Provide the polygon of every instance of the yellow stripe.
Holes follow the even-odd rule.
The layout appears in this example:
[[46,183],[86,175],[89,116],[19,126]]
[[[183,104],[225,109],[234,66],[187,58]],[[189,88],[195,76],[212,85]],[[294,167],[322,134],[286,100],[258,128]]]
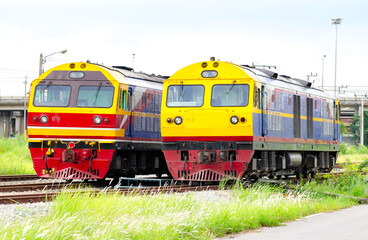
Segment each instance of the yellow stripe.
[[[265,110],[265,114],[268,115],[273,115],[280,116],[288,118],[294,118],[294,114],[282,113],[269,110]],[[324,122],[328,122],[333,123],[333,120],[329,119],[317,118],[313,118],[313,121]],[[261,114],[261,110],[258,109],[254,109],[254,113],[256,113]],[[304,120],[307,120],[307,116],[301,116],[300,118]]]
[[55,128],[43,129],[32,128],[28,130],[30,136],[31,135],[47,135],[68,136],[100,136],[107,137],[105,136],[112,137],[119,136],[123,137],[125,133],[125,129],[117,130],[119,131],[113,130],[91,130],[75,129],[77,130],[69,129],[53,129]]

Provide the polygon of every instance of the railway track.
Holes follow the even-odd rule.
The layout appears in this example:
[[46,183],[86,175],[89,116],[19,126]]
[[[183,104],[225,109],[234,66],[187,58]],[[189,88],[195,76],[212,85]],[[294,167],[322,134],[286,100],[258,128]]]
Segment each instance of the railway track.
[[70,184],[64,183],[26,183],[22,184],[2,185],[0,185],[0,193],[3,192],[19,192],[28,191],[45,190],[56,189],[60,189],[64,188],[68,186],[77,186],[81,184],[79,183],[68,183]]
[[29,180],[39,179],[40,178],[36,175],[0,175],[0,182],[12,181]]
[[[126,188],[114,189],[110,187],[103,190],[99,189],[86,190],[80,189],[73,189],[74,186],[90,186],[82,183],[73,183],[69,184],[65,183],[29,183],[25,184],[0,185],[0,204],[30,203],[39,202],[51,201],[60,193],[62,189],[72,194],[75,192],[81,193],[88,193],[96,195],[101,194],[143,194],[166,193],[171,193],[192,191],[219,190],[219,185],[199,186],[185,186],[181,185],[175,186],[132,188]],[[291,178],[293,179],[283,180],[260,179],[261,182],[273,183],[282,185],[289,184],[291,180],[295,181],[297,179]],[[342,173],[327,173],[332,177],[337,177],[347,173],[340,172]],[[42,190],[42,192],[33,193],[21,192],[22,191],[35,191]],[[323,180],[323,174],[318,174],[316,179]],[[4,192],[16,192],[16,194],[4,194]],[[367,172],[357,171],[357,173],[363,174],[367,174]],[[69,185],[71,188],[67,189]],[[353,174],[353,172],[347,174]]]
[[[105,194],[121,194],[125,195],[132,194],[146,194],[169,193],[179,193],[193,191],[218,190],[220,186],[214,185],[209,186],[181,186],[159,187],[140,188],[124,189],[116,189],[94,190],[68,190],[68,193],[72,194],[75,193],[89,193],[94,195]],[[59,191],[57,192],[28,193],[17,194],[7,195],[0,195],[0,204],[6,204],[29,203],[52,201],[61,192]]]

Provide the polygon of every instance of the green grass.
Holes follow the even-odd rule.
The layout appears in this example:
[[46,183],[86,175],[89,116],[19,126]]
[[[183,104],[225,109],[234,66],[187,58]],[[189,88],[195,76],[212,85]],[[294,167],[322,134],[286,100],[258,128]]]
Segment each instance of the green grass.
[[0,175],[10,175],[31,174],[35,174],[33,167],[32,160],[28,149],[27,142],[23,135],[17,135],[13,138],[0,138],[0,160],[1,164],[0,171]]
[[64,193],[57,198],[47,215],[29,218],[24,221],[10,223],[0,226],[0,239],[211,239],[231,233],[260,228],[264,226],[278,226],[284,222],[293,220],[310,214],[344,208],[353,205],[354,202],[346,198],[336,198],[315,194],[309,191],[287,192],[281,189],[267,185],[257,185],[247,189],[240,188],[230,191],[220,191],[216,193],[225,196],[220,198],[201,198],[195,193],[165,195],[163,194],[154,195],[134,196],[107,195],[101,194],[97,197],[84,194],[71,195]]
[[[354,172],[348,173],[342,176],[337,178],[331,178],[326,180],[321,183],[314,181],[310,183],[308,182],[301,186],[302,190],[308,189],[308,191],[312,191],[318,193],[328,192],[363,198],[368,198],[368,189],[367,176]],[[352,170],[356,170],[358,166],[354,166]]]
[[339,155],[337,159],[337,163],[344,163],[346,162],[359,163],[367,159],[368,159],[368,148],[365,146],[361,146],[360,144],[359,146],[344,144],[346,143],[341,143],[340,146],[340,151]]

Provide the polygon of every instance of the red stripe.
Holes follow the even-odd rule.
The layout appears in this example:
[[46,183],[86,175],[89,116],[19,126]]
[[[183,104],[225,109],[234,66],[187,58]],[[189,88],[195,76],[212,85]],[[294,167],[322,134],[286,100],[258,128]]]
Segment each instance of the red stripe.
[[253,141],[253,136],[197,136],[192,136],[190,137],[162,137],[162,141],[164,142],[168,142],[187,141]]
[[117,139],[115,137],[105,136],[79,136],[69,135],[65,136],[55,135],[30,135],[27,137],[32,138],[45,138],[62,139],[96,139],[109,139],[113,140]]
[[79,136],[69,135],[65,136],[53,135],[29,135],[28,138],[39,138],[43,139],[43,138],[62,139],[97,139],[118,140],[137,141],[145,141],[158,142],[162,140],[158,138],[153,139],[151,138],[132,138],[118,137],[100,136]]
[[294,143],[298,143],[321,144],[339,144],[339,141],[325,140],[306,139],[286,138],[273,137],[241,136],[223,136],[225,137],[217,136],[200,136],[196,137],[162,137],[162,142],[167,142],[190,141],[202,141],[206,142],[206,141],[210,142],[217,141],[238,141],[247,142],[251,141],[258,142],[277,142]]
[[309,139],[293,138],[289,138],[271,137],[264,137],[254,136],[254,141],[261,142],[278,142],[295,143],[314,144],[338,144],[341,142],[337,141],[327,140]]
[[[52,113],[32,112],[28,112],[28,120],[27,122],[28,126],[41,126],[46,127],[44,126],[61,127],[106,127],[115,128],[117,124],[121,124],[116,122],[116,114],[104,114],[92,113],[94,114],[88,113],[84,114],[76,113]],[[41,123],[39,119],[42,115],[46,115],[49,119],[46,124]],[[92,121],[96,116],[100,116],[102,118],[102,122],[100,124],[96,124]],[[37,122],[33,121],[33,116],[37,117]],[[104,122],[104,118],[108,119],[107,123]]]

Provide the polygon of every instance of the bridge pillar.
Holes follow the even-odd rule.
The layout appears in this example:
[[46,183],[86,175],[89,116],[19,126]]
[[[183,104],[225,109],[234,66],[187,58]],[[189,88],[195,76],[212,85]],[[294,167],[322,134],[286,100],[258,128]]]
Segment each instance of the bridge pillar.
[[0,116],[0,137],[4,136],[5,134],[5,127],[4,129],[5,121],[5,117]]

